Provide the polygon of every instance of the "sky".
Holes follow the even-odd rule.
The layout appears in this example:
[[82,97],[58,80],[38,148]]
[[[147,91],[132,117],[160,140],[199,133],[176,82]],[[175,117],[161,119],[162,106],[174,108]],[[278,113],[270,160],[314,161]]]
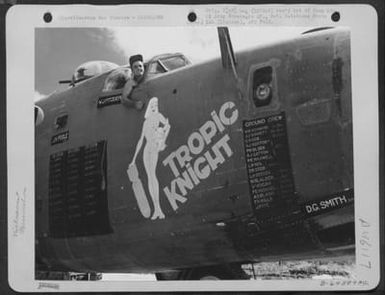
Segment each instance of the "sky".
[[[77,67],[84,62],[95,60],[105,60],[121,65],[128,64],[129,56],[139,53],[143,55],[145,60],[157,54],[180,52],[186,55],[193,62],[199,62],[219,56],[220,52],[217,31],[216,27],[130,27],[88,28],[37,28],[35,32],[35,101],[57,90],[67,89],[67,85],[59,84],[58,80],[69,80]],[[304,27],[230,27],[229,31],[235,53],[240,50],[298,36],[309,28]]]

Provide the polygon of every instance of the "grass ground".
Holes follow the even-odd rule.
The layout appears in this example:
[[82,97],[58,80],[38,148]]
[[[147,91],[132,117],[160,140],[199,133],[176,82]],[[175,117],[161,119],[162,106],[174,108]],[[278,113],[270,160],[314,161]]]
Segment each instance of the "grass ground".
[[243,268],[247,274],[251,275],[251,279],[264,279],[268,280],[275,279],[283,279],[281,280],[290,279],[355,279],[355,259],[351,256],[342,258],[334,259],[324,259],[312,261],[313,260],[291,261],[268,262],[244,265]]

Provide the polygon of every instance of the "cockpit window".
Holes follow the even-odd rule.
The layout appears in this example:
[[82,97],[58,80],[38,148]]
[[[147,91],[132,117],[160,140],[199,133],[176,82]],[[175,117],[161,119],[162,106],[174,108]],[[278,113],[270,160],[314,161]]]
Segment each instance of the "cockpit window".
[[146,69],[146,75],[150,77],[169,72],[179,68],[184,67],[191,64],[191,63],[187,57],[180,53],[169,53],[155,56],[145,63]]
[[174,70],[181,67],[188,65],[188,62],[181,56],[173,56],[175,57],[166,58],[161,60],[162,64],[164,64],[168,71]]
[[148,66],[148,74],[158,74],[166,72],[166,71],[158,61],[157,61],[150,63]]

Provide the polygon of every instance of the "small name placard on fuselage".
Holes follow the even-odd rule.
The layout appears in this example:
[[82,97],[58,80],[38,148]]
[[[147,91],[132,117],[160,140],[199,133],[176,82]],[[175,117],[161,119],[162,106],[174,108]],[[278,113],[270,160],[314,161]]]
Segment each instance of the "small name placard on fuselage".
[[267,117],[254,119],[253,120],[243,121],[243,126],[246,162],[250,191],[255,210],[283,207],[287,204],[294,202],[294,184],[291,166],[287,135],[285,112]]
[[54,145],[62,143],[68,141],[69,137],[69,131],[67,131],[54,135],[51,139],[51,145]]
[[354,202],[354,189],[350,189],[345,191],[331,195],[306,203],[302,205],[302,211],[308,215],[312,216],[321,214],[337,209],[344,207]]
[[122,95],[121,94],[117,94],[117,95],[106,96],[104,97],[100,97],[97,102],[97,108],[101,108],[107,106],[118,104],[122,103],[121,102]]

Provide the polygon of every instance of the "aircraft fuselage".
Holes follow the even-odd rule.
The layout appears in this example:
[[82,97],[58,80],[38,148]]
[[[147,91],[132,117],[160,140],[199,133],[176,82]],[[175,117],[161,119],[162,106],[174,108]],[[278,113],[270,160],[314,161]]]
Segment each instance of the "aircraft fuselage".
[[121,272],[148,272],[234,262],[323,256],[329,249],[354,245],[352,124],[349,32],[342,30],[329,30],[301,36],[289,41],[236,53],[237,80],[231,70],[224,69],[220,58],[208,62],[186,67],[147,79],[133,90],[131,99],[145,103],[143,108],[128,107],[121,103],[122,90],[102,91],[108,73],[95,77],[37,103],[44,113],[44,120],[36,129],[36,221],[39,261],[55,269],[75,269],[79,271]]

